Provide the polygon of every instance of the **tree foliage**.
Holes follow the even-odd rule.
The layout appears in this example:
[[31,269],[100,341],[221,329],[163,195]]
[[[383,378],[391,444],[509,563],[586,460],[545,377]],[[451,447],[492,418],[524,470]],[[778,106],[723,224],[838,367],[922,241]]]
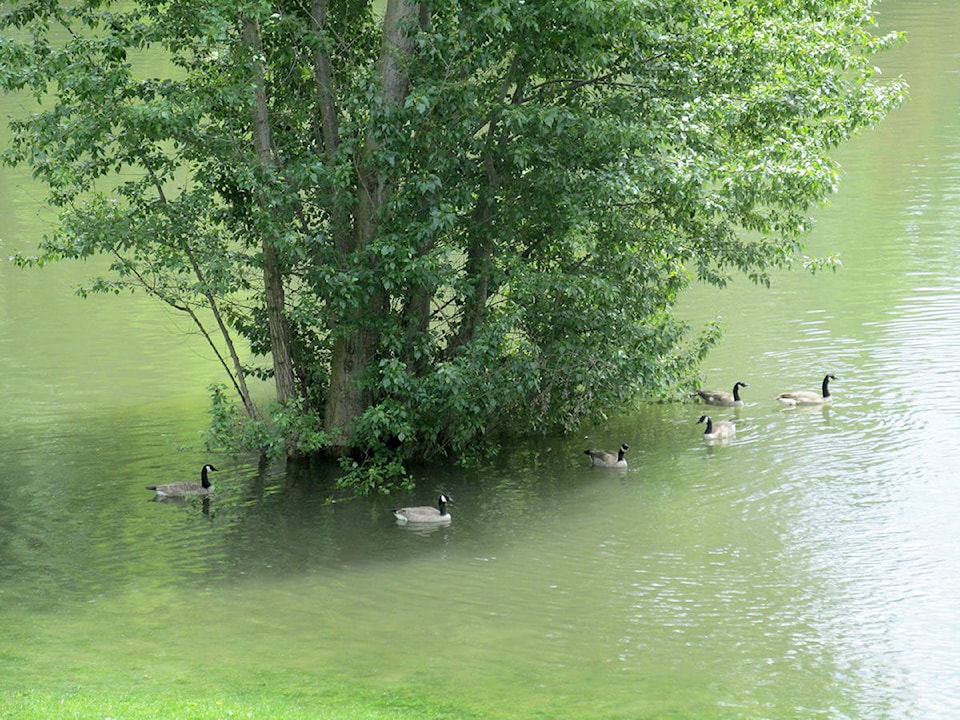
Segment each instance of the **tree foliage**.
[[[10,0],[0,21],[0,86],[36,100],[35,110],[13,120],[7,163],[28,163],[47,188],[61,220],[27,264],[104,254],[112,259],[109,273],[92,281],[86,291],[142,289],[191,316],[217,350],[241,404],[238,419],[255,425],[257,442],[289,453],[319,451],[376,461],[381,469],[436,455],[484,453],[498,433],[567,430],[643,397],[668,395],[688,380],[714,334],[694,335],[670,313],[679,293],[693,280],[722,286],[737,272],[758,282],[798,258],[810,208],[834,191],[838,171],[827,152],[862,128],[877,122],[903,98],[903,82],[881,82],[873,57],[897,38],[876,35],[869,0],[581,0],[387,1],[385,8],[357,0]],[[245,388],[250,373],[275,377],[279,403],[264,419]],[[252,368],[241,362],[240,340],[270,363]],[[216,392],[220,430],[231,426],[224,394]]]

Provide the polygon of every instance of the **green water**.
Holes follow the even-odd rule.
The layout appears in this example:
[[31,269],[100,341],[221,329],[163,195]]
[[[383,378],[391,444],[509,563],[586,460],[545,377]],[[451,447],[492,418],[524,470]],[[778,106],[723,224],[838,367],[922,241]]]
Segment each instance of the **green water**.
[[[952,1],[889,0],[880,6],[882,24],[908,31],[909,43],[883,60],[886,75],[904,74],[913,86],[911,103],[838,153],[846,171],[840,195],[819,213],[810,253],[839,252],[845,267],[836,275],[783,274],[769,291],[739,284],[722,293],[700,289],[686,298],[681,312],[697,323],[722,316],[727,336],[704,366],[708,386],[725,389],[744,379],[746,407],[711,415],[739,418],[737,438],[728,446],[705,446],[696,405],[651,407],[578,436],[515,444],[491,466],[473,471],[433,468],[409,497],[328,504],[323,467],[308,475],[205,454],[197,434],[206,426],[206,385],[221,378],[202,342],[175,316],[138,297],[76,299],[72,287],[96,269],[82,264],[26,273],[0,262],[0,675],[4,691],[166,693],[215,699],[222,688],[268,685],[292,693],[341,686],[447,703],[453,717],[953,718],[960,714],[960,559],[955,517],[959,508],[960,412],[953,397],[960,368],[960,58],[960,19]],[[45,226],[40,193],[23,175],[4,170],[0,177],[2,256],[33,242]],[[207,505],[155,503],[142,486],[193,477],[205,460],[217,465],[217,497]],[[397,527],[387,511],[393,503],[432,502],[441,489],[454,494],[453,524],[426,535]],[[830,410],[783,410],[771,397],[776,391],[817,388],[828,370],[839,376]],[[613,446],[631,444],[626,471],[590,469],[582,452],[588,446]],[[13,99],[1,98],[3,114],[17,109]]]

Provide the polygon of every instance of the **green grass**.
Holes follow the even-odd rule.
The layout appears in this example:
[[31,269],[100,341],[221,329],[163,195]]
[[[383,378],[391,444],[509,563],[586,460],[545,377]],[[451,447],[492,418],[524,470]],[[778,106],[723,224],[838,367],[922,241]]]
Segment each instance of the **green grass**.
[[260,720],[462,720],[521,718],[525,720],[552,720],[559,717],[616,720],[729,720],[745,716],[735,711],[724,711],[711,708],[692,714],[669,705],[640,715],[609,707],[600,701],[567,712],[561,708],[548,709],[520,705],[506,715],[496,710],[471,709],[447,700],[436,702],[414,697],[404,692],[378,692],[345,689],[331,693],[305,694],[294,696],[265,689],[259,692],[230,694],[211,692],[209,696],[185,696],[169,692],[88,692],[79,687],[67,692],[10,692],[0,689],[0,718],[14,720],[228,720],[248,718]]
[[64,692],[36,691],[0,691],[0,718],[37,719],[118,720],[225,720],[235,718],[254,718],[260,720],[331,720],[362,718],[390,720],[422,719],[437,720],[484,717],[461,707],[456,707],[448,702],[435,703],[414,698],[402,692],[378,692],[345,688],[327,692],[289,694],[265,688],[249,692],[218,692],[213,690],[206,696],[180,694],[175,691],[133,690],[89,690],[79,687]]
[[261,720],[336,720],[351,718],[451,720],[496,717],[497,713],[469,707],[471,702],[429,678],[392,681],[372,675],[365,678],[339,676],[319,669],[282,669],[266,666],[242,673],[223,665],[201,665],[189,673],[168,673],[163,668],[156,674],[92,662],[78,667],[61,655],[61,663],[18,663],[0,684],[0,720],[70,720],[220,720],[250,718]]

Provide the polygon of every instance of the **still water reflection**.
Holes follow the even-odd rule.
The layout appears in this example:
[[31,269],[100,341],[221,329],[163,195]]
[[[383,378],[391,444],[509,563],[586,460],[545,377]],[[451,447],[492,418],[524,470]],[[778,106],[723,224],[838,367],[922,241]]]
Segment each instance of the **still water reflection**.
[[[207,693],[219,680],[272,682],[293,692],[343,681],[448,701],[454,715],[497,717],[951,718],[960,714],[960,555],[955,519],[959,506],[960,418],[953,395],[960,366],[960,156],[958,15],[950,1],[883,3],[883,25],[907,29],[911,41],[887,59],[886,73],[908,75],[915,99],[886,123],[840,151],[846,174],[840,197],[821,214],[810,252],[840,252],[845,268],[836,276],[783,275],[770,291],[746,287],[691,293],[681,310],[696,323],[722,315],[728,334],[706,365],[707,385],[727,390],[739,378],[750,383],[741,410],[712,409],[715,418],[738,417],[737,438],[727,446],[704,444],[699,405],[650,407],[579,437],[514,444],[496,464],[473,472],[433,468],[409,497],[331,503],[326,468],[301,473],[218,457],[217,496],[209,503],[158,504],[142,486],[194,477],[204,460],[196,434],[206,423],[204,388],[218,373],[200,344],[180,336],[176,320],[144,302],[74,299],[69,288],[90,269],[58,268],[23,274],[0,262],[0,674],[10,690],[134,685],[146,677],[184,692]],[[392,503],[432,503],[439,489],[454,494],[453,525],[422,534],[396,527],[388,511]],[[789,411],[771,399],[778,390],[815,389],[826,371],[838,374],[833,408]],[[631,444],[627,470],[587,468],[585,446]],[[15,229],[3,239],[7,251],[39,233],[42,221],[18,199]],[[28,181],[5,174],[17,198],[31,195]]]

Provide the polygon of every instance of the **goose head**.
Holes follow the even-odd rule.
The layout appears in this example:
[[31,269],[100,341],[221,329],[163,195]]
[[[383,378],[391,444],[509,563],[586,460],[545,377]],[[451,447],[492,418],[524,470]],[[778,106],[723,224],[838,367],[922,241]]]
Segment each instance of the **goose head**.
[[208,489],[211,485],[211,483],[208,477],[208,472],[218,470],[211,464],[206,464],[202,467],[201,474],[201,484],[204,489]]

